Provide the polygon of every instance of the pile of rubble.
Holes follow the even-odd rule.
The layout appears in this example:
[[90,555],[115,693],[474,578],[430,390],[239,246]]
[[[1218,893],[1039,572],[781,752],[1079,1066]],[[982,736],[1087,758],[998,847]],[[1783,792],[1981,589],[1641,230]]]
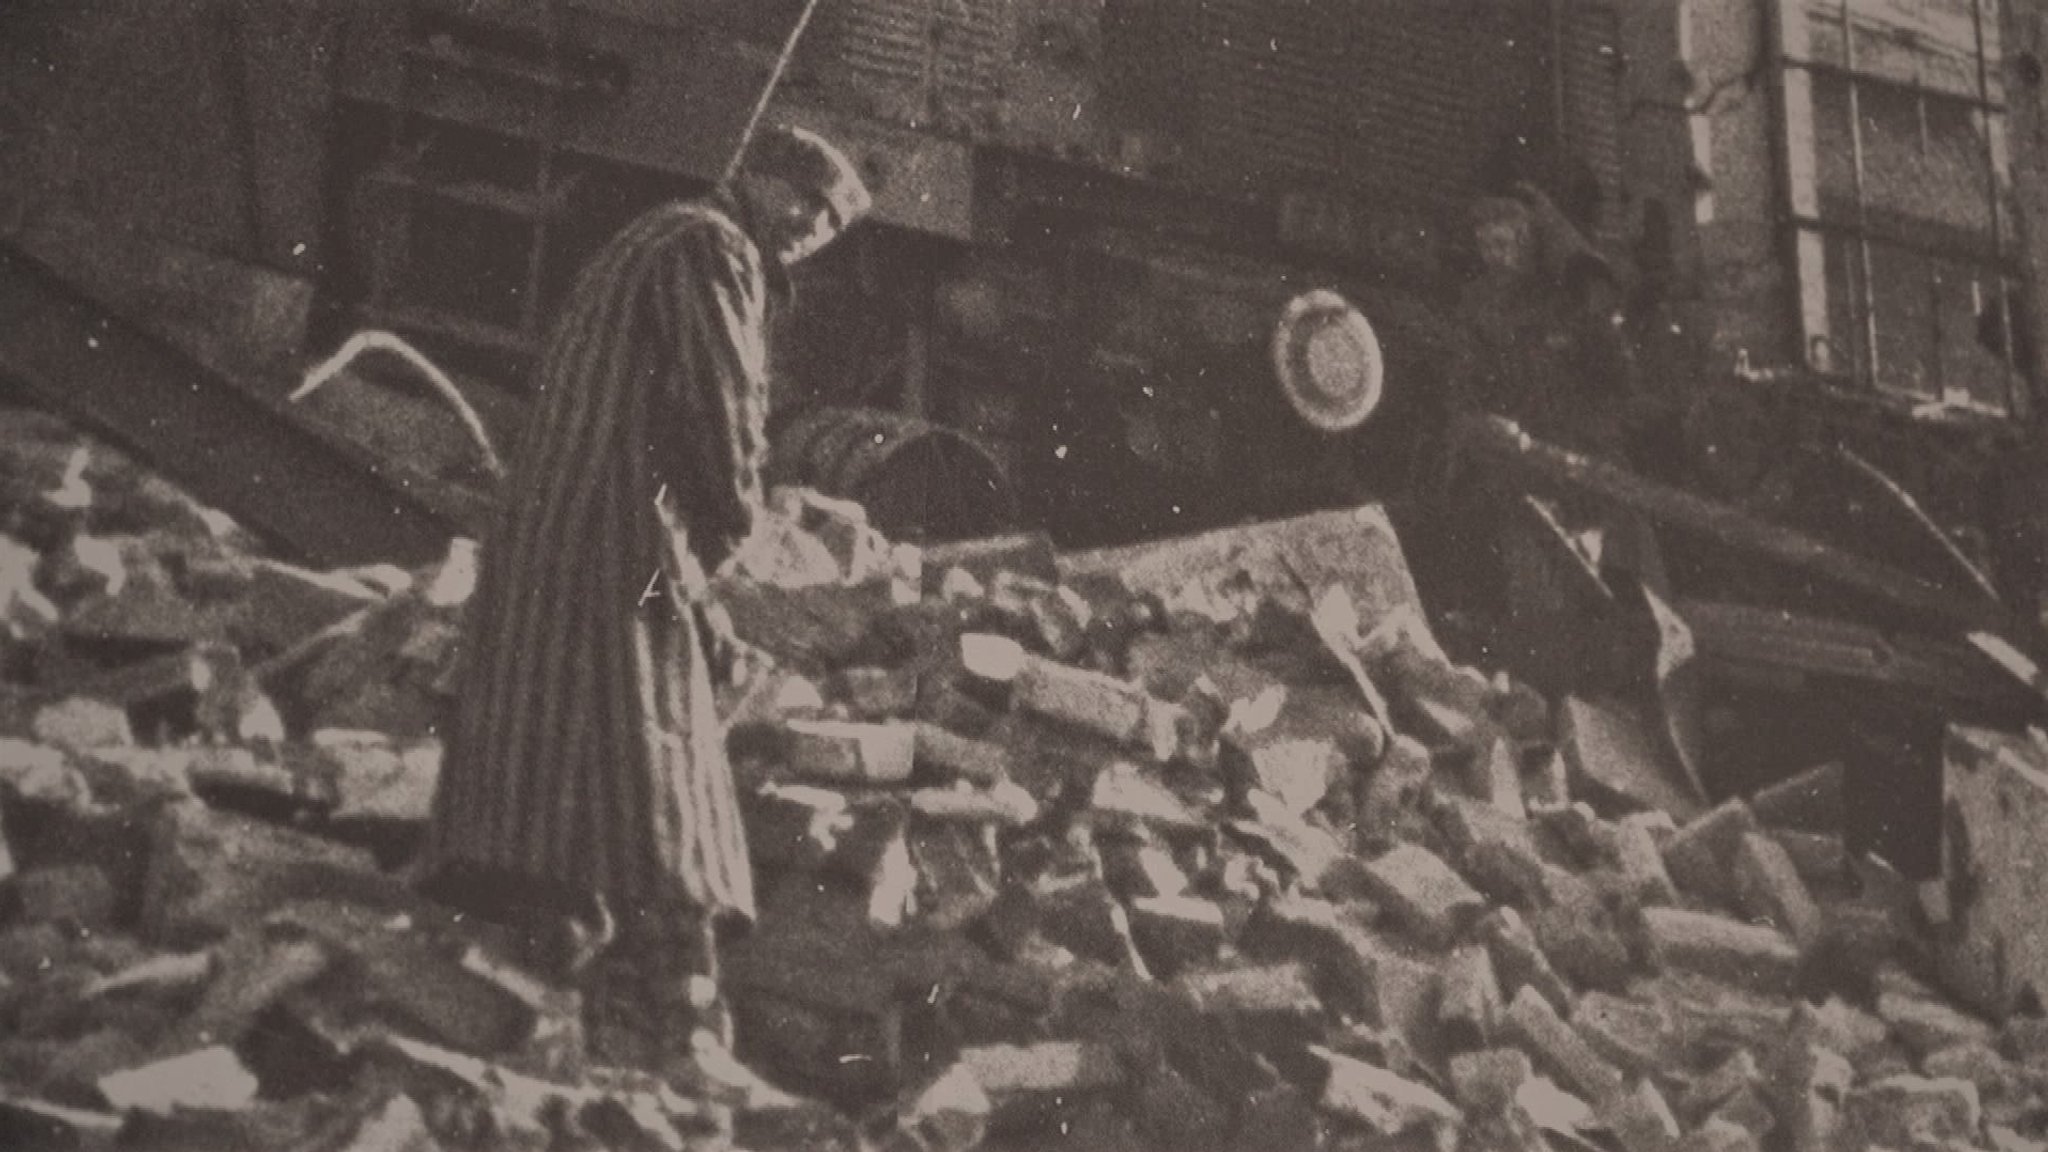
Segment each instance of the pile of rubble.
[[1841,768],[1829,766],[1679,821],[1601,788],[1617,752],[1529,688],[1458,665],[1436,647],[1383,518],[1368,509],[1083,560],[1027,538],[892,550],[844,506],[791,495],[776,557],[721,595],[755,657],[728,710],[764,907],[724,957],[744,1067],[706,1050],[695,1083],[669,1084],[580,1062],[571,997],[512,964],[495,930],[422,902],[404,881],[439,767],[434,715],[474,557],[461,543],[432,571],[306,572],[263,559],[231,526],[59,425],[10,413],[0,464],[9,517],[0,559],[8,642],[0,750],[0,1146],[234,1149],[689,1148],[1463,1149],[2040,1148],[2048,1126],[2048,1020],[1970,1016],[1936,992],[1920,891],[1843,843]]

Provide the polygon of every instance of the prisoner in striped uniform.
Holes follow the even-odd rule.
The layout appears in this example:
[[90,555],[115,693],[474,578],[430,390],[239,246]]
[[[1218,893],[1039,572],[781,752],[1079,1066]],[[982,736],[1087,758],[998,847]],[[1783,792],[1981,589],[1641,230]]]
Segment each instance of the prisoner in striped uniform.
[[714,701],[705,609],[708,583],[748,537],[759,505],[766,408],[765,329],[769,290],[786,266],[814,252],[868,209],[868,194],[846,158],[815,134],[777,126],[759,136],[734,182],[702,201],[661,204],[632,223],[589,261],[566,300],[538,367],[534,410],[483,550],[477,585],[464,622],[457,696],[425,859],[434,892],[541,936],[584,910],[600,909],[618,925],[617,939],[585,975],[595,1056],[652,1066],[673,1058],[691,1036],[691,975],[710,976],[710,923],[725,916],[752,917],[755,903],[746,844]]

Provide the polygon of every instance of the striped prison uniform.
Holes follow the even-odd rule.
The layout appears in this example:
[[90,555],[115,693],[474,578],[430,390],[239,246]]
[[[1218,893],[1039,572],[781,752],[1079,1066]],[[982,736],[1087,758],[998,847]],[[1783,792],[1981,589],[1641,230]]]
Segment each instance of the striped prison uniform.
[[723,196],[654,208],[609,242],[580,273],[540,359],[534,408],[492,527],[483,541],[478,582],[464,622],[456,711],[434,806],[426,860],[430,873],[496,877],[493,900],[606,899],[624,928],[673,906],[706,916],[755,913],[750,864],[697,616],[709,577],[749,531],[760,500],[760,464],[764,449],[766,277],[759,249],[739,223],[739,205]]

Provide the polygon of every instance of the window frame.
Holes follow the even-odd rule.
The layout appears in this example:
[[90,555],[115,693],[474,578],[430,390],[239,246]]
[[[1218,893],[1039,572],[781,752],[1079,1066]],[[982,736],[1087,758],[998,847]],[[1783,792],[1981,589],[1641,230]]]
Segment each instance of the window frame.
[[[1969,380],[1949,381],[1940,374],[1946,334],[1929,347],[1936,370],[1932,396],[1884,379],[1880,309],[1871,274],[1873,251],[1928,261],[1930,300],[1938,300],[1940,267],[1960,267],[1970,272],[1974,308],[1981,285],[1995,286],[2005,334],[2028,322],[2022,312],[2027,273],[2015,220],[2010,110],[2001,79],[1995,92],[1988,46],[1998,34],[2003,0],[1958,0],[1970,9],[1973,43],[1964,65],[1974,72],[1974,90],[1966,93],[1926,84],[1916,66],[1912,80],[1858,67],[1855,0],[1771,0],[1773,34],[1770,65],[1778,93],[1776,134],[1781,173],[1779,206],[1796,296],[1800,361],[1807,371],[1844,390],[1932,415],[2025,419],[2031,412],[2027,365],[2016,360],[2017,341],[2007,335],[2002,357],[2008,369],[1997,384],[1998,404],[1977,398]],[[1873,225],[1866,167],[1864,93],[1873,91],[1911,97],[1921,126],[1922,149],[1926,148],[1928,107],[1963,111],[1981,126],[1968,153],[1981,162],[1986,223],[1983,248],[1903,236]],[[1838,83],[1845,89],[1853,199],[1849,219],[1823,206],[1824,183],[1817,82]],[[1854,347],[1836,355],[1837,324],[1830,298],[1837,291],[1827,255],[1830,242],[1847,245],[1853,267],[1841,280],[1852,287],[1846,315]],[[1832,6],[1842,29],[1838,60],[1828,60],[1813,49],[1813,13]],[[1932,50],[1905,45],[1917,64],[1932,57]],[[1924,226],[1943,227],[1941,220],[1905,217]]]

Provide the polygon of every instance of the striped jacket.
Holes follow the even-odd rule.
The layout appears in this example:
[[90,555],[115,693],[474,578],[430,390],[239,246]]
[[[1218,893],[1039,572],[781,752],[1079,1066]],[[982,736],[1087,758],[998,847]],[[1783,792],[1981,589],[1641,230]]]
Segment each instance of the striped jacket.
[[536,403],[482,554],[477,587],[465,620],[457,707],[433,812],[427,863],[437,871],[468,869],[534,881],[534,889],[603,896],[617,906],[643,908],[681,895],[700,908],[752,916],[754,900],[745,842],[694,606],[705,594],[707,578],[747,533],[759,504],[765,416],[765,276],[762,258],[729,199],[658,206],[630,225],[590,260],[568,296],[538,368]]

